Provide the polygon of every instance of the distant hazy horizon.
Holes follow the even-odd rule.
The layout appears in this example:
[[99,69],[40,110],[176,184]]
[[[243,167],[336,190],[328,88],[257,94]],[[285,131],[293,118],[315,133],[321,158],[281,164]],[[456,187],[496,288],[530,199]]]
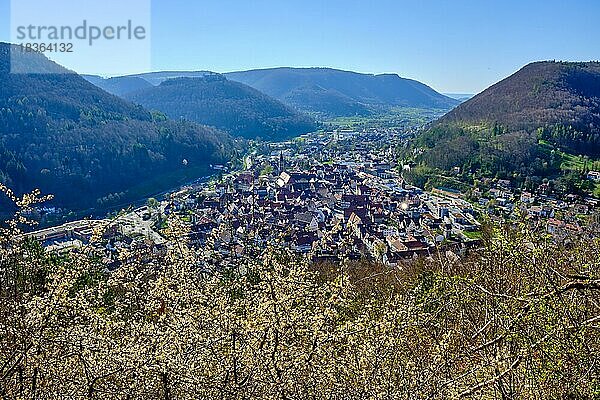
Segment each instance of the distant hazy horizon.
[[[283,68],[298,69],[330,69],[369,75],[382,75],[387,73],[378,73],[355,71],[339,68],[334,68],[326,66],[299,67],[293,66],[278,66],[274,67],[261,67],[242,70],[220,71],[215,71],[204,69],[189,69],[185,70],[181,69],[163,70],[155,70],[129,74],[125,75],[107,75],[96,73],[81,73],[84,75],[89,75],[100,76],[104,78],[108,78],[124,76],[135,76],[153,73],[184,73],[209,72],[223,74],[256,70],[283,69]],[[454,92],[439,92],[449,97],[460,99],[459,98],[474,96],[478,93]],[[402,78],[412,79],[403,76],[397,73],[391,73],[398,75]],[[427,84],[425,81],[421,83]]]

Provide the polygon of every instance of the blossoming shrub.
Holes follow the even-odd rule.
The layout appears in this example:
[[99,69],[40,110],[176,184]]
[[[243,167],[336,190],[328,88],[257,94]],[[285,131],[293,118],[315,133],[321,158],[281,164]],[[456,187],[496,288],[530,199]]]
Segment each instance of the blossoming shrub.
[[[166,254],[142,263],[123,253],[123,267],[107,273],[95,253],[85,248],[59,257],[43,251],[40,246],[23,238],[15,221],[0,231],[0,398],[181,399],[281,399],[534,398],[599,398],[600,392],[600,260],[598,238],[590,238],[566,247],[532,233],[523,226],[514,229],[494,227],[487,231],[484,248],[464,259],[451,261],[442,254],[392,269],[366,262],[316,266],[288,251],[272,247],[251,258],[240,257],[235,264],[221,262],[209,247],[198,252],[177,241],[179,224],[172,220],[169,233],[174,244]],[[23,208],[39,200],[36,192],[25,199],[15,199]]]

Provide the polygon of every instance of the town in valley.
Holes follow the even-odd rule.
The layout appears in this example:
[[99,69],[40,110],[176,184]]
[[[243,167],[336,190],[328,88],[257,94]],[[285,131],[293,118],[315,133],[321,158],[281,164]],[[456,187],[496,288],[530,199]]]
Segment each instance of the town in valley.
[[[419,257],[429,257],[440,253],[455,259],[480,246],[486,226],[493,222],[526,221],[534,231],[560,241],[579,235],[591,235],[598,225],[598,200],[592,197],[550,193],[545,181],[533,190],[518,189],[507,179],[486,179],[467,193],[445,187],[418,188],[406,181],[404,176],[412,167],[399,158],[399,149],[406,148],[417,128],[387,129],[379,127],[360,130],[341,128],[310,133],[286,142],[253,141],[240,166],[212,165],[214,176],[182,187],[157,199],[151,198],[142,206],[129,208],[104,219],[85,219],[27,233],[41,243],[48,252],[62,253],[75,249],[92,249],[98,252],[109,269],[118,268],[121,253],[126,250],[128,257],[143,260],[162,253],[175,244],[167,235],[168,221],[177,221],[180,227],[176,242],[184,238],[191,248],[207,251],[223,265],[235,264],[239,257],[252,257],[269,245],[281,246],[307,256],[313,262],[338,262],[345,259],[368,259],[392,266]],[[29,210],[29,216],[38,217],[49,209],[42,208]],[[600,178],[599,172],[590,171],[587,178],[596,183]]]

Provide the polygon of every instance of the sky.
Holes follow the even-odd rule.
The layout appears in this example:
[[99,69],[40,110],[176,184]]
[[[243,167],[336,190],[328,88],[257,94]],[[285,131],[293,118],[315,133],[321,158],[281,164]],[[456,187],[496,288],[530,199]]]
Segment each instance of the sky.
[[[586,61],[600,59],[600,1],[594,0],[501,0],[418,0],[413,1],[397,0],[221,0],[209,1],[177,0],[151,0],[151,70],[208,70],[220,72],[281,66],[308,67],[329,67],[368,73],[396,73],[403,77],[416,79],[444,93],[477,93],[534,60],[553,60]],[[9,0],[0,0],[0,41],[10,40]]]

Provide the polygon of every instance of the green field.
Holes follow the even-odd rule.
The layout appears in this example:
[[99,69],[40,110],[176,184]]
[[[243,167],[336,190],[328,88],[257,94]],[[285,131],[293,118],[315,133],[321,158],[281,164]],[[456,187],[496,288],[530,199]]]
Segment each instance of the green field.
[[328,125],[344,128],[354,129],[363,128],[404,128],[414,126],[421,126],[438,118],[447,112],[447,110],[439,109],[427,109],[399,107],[395,107],[383,112],[367,116],[338,117],[324,121]]
[[463,234],[468,238],[472,240],[478,240],[482,238],[482,232],[478,231],[472,232],[467,231],[463,231]]
[[543,150],[547,152],[555,151],[561,158],[560,168],[564,171],[582,171],[586,169],[589,170],[600,170],[600,159],[596,159],[586,156],[572,154],[564,152],[554,146],[550,143],[544,140],[540,140],[539,143]]

